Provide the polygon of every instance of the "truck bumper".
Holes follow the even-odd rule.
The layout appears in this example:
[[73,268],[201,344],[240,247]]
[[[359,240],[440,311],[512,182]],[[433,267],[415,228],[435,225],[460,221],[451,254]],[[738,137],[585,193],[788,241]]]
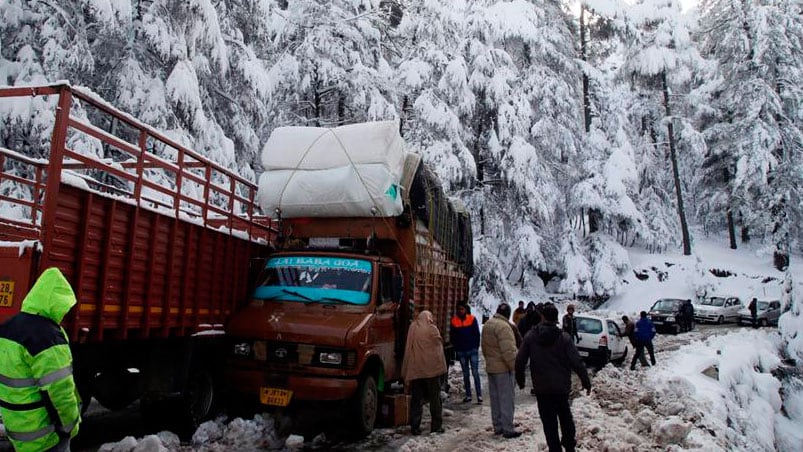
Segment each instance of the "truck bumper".
[[225,373],[225,377],[228,389],[246,398],[258,401],[261,388],[265,387],[287,389],[293,391],[292,400],[317,401],[332,401],[347,400],[355,394],[358,387],[358,381],[356,377],[352,378],[309,376],[281,374],[250,369],[229,368]]

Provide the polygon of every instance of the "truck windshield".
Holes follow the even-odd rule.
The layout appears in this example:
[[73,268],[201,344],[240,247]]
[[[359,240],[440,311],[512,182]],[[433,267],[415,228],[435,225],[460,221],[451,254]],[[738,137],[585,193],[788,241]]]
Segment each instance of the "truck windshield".
[[254,298],[260,299],[303,302],[342,303],[365,305],[370,302],[372,267],[368,260],[322,256],[283,256],[269,259],[254,294]]

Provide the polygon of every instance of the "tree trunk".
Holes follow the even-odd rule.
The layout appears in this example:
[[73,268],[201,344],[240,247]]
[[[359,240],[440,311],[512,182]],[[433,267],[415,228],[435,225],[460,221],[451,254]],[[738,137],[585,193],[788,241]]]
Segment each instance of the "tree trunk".
[[[589,80],[588,76],[584,71],[582,76],[583,92],[584,122],[586,134],[590,131],[591,119],[592,121],[591,112],[589,85]],[[583,62],[587,62],[587,28],[585,22],[585,15],[586,9],[584,4],[581,4],[580,17],[580,48],[581,58]]]
[[677,201],[677,208],[680,221],[683,244],[683,251],[684,255],[690,255],[691,251],[690,236],[683,202],[682,191],[676,152],[676,146],[674,137],[673,124],[671,118],[671,112],[668,87],[665,70],[661,75],[663,88],[665,112],[667,117],[671,119],[667,123],[667,128],[670,151],[670,159],[672,167],[674,183]]
[[730,245],[730,249],[737,249],[736,236],[734,220],[733,215],[729,208],[726,215],[727,219],[727,225],[729,237]]

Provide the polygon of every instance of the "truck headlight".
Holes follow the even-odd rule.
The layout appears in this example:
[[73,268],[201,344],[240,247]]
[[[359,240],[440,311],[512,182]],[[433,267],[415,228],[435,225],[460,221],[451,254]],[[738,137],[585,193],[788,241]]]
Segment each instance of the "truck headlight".
[[666,321],[672,322],[675,321],[675,316],[668,316],[666,319]]
[[242,342],[234,344],[233,348],[233,352],[235,355],[248,357],[251,353],[251,347],[250,343],[246,342]]
[[319,355],[319,360],[321,364],[340,365],[342,362],[342,353],[338,352],[321,352]]

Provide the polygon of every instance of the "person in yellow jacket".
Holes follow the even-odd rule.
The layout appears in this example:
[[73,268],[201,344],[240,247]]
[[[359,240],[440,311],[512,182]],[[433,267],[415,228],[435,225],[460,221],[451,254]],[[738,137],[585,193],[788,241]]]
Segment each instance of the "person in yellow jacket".
[[20,312],[0,326],[0,410],[7,435],[17,452],[68,451],[70,439],[78,433],[80,421],[80,401],[72,373],[72,356],[67,335],[60,326],[60,322],[77,301],[73,291],[63,274],[57,268],[49,268],[43,272],[23,301]]

